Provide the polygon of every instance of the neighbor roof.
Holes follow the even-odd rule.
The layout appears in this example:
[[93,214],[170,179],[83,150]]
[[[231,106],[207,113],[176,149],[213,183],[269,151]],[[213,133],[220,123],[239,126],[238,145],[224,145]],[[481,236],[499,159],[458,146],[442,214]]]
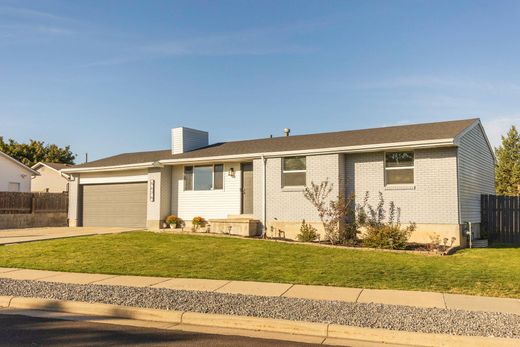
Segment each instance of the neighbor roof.
[[239,155],[262,153],[266,154],[275,152],[307,150],[370,145],[393,143],[424,141],[432,141],[444,139],[453,139],[471,125],[479,119],[466,119],[462,120],[420,124],[406,125],[367,129],[279,137],[217,143],[195,150],[175,155],[171,154],[171,149],[155,151],[126,153],[74,166],[74,169],[83,168],[103,167],[139,164],[176,159],[190,159]]
[[59,171],[66,168],[70,168],[74,166],[74,165],[69,164],[57,163],[42,162],[38,162],[38,163],[32,166],[32,168],[36,170],[39,166],[44,165],[49,167],[57,171]]

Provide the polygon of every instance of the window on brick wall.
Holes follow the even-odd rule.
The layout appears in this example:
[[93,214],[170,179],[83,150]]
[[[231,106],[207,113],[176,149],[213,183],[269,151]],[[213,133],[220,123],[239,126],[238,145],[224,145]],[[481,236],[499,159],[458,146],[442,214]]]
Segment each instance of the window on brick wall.
[[404,184],[414,184],[414,152],[385,152],[385,185]]
[[282,169],[282,187],[291,187],[306,186],[306,157],[287,157],[283,158]]

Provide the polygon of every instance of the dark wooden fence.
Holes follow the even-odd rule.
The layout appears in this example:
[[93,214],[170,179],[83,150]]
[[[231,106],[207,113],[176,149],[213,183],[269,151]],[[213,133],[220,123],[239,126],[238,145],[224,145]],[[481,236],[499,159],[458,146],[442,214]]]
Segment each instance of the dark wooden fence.
[[17,214],[40,213],[52,213],[67,212],[68,208],[68,193],[36,193],[14,192],[0,192],[0,214]]
[[506,243],[513,243],[520,244],[520,197],[501,196],[491,195],[481,195],[481,222],[485,232],[487,232],[490,241],[494,241]]

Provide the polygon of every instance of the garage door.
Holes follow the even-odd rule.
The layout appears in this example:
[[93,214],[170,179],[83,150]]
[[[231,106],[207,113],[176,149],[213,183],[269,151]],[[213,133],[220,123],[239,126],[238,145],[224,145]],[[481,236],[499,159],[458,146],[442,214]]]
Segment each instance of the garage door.
[[147,199],[147,182],[141,183],[108,184],[88,185],[82,185],[82,206],[83,214],[82,222],[84,226],[110,226],[133,227],[146,227]]

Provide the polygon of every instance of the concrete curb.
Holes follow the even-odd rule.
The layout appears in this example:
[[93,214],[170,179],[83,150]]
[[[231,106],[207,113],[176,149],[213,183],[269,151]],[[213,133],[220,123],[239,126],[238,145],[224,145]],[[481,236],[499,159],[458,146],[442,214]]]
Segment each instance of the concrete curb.
[[364,342],[381,343],[395,343],[403,345],[426,346],[455,346],[482,347],[491,345],[508,347],[519,346],[520,339],[515,339],[488,337],[460,336],[441,334],[435,334],[346,326],[333,324],[239,316],[224,315],[162,310],[95,303],[35,298],[0,296],[0,305],[3,309],[32,310],[70,313],[103,317],[119,318],[166,323],[172,324],[172,327],[193,326],[212,328],[236,329],[244,331],[287,334],[295,336],[323,338],[323,344],[341,344],[341,340],[356,340]]

